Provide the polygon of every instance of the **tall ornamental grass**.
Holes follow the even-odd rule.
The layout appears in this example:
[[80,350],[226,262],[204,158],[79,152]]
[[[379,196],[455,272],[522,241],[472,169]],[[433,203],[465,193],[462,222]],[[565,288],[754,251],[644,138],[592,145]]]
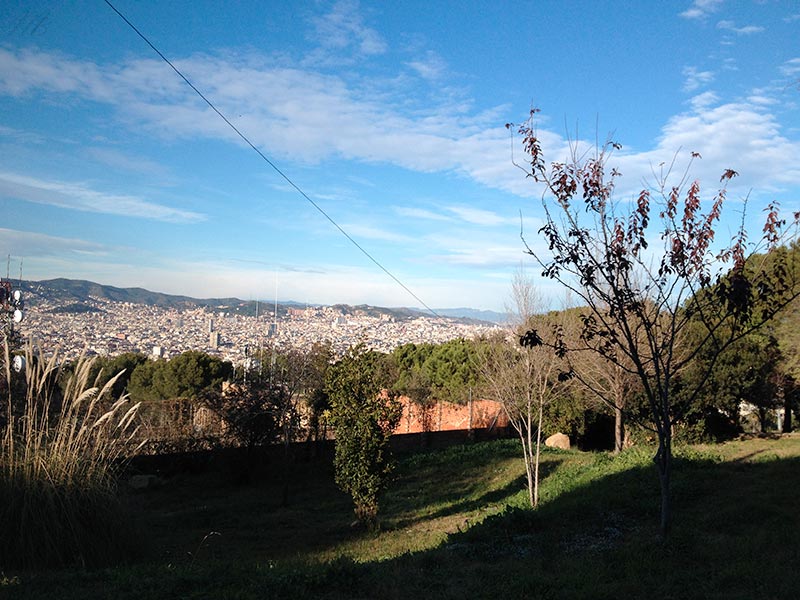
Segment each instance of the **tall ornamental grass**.
[[[8,385],[4,418],[0,420],[2,443],[0,447],[0,569],[16,568],[29,569],[59,566],[92,566],[124,560],[137,546],[117,492],[117,474],[135,433],[134,422],[138,405],[131,406],[127,395],[115,400],[110,394],[116,377],[100,388],[88,382],[93,360],[81,357],[70,374],[55,354],[47,360],[29,345],[25,352],[25,393],[15,391],[22,387]],[[8,347],[6,343],[4,360],[6,381],[12,381]]]

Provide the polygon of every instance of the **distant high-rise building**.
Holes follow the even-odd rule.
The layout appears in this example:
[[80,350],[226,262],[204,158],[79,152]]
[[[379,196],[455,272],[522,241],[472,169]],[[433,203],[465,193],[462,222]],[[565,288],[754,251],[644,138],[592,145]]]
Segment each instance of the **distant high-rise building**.
[[220,333],[215,331],[211,331],[209,335],[210,335],[210,339],[209,343],[211,348],[214,349],[218,349],[219,345],[220,337]]

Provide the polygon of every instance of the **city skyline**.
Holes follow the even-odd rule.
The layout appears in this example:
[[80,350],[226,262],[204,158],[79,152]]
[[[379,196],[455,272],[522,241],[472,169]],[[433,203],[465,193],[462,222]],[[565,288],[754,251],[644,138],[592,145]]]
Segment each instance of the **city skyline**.
[[[12,277],[21,259],[24,279],[71,278],[201,298],[226,297],[268,300],[274,296],[314,304],[458,307],[504,311],[513,271],[526,262],[519,230],[534,247],[542,214],[540,192],[512,162],[512,143],[505,123],[523,121],[532,105],[542,108],[540,130],[547,160],[564,160],[571,142],[587,148],[610,135],[623,145],[610,164],[622,171],[617,197],[628,200],[675,160],[676,184],[696,151],[688,176],[700,180],[705,201],[711,199],[726,168],[740,173],[730,186],[728,213],[717,238],[724,244],[739,226],[744,197],[748,199],[747,225],[755,241],[764,206],[777,200],[787,213],[800,209],[800,86],[800,10],[791,2],[674,1],[655,4],[526,2],[464,3],[245,2],[221,6],[210,2],[144,4],[121,0],[112,3],[303,192],[385,269],[412,291],[413,296],[371,261],[305,198],[240,140],[104,2],[12,2],[0,17],[0,210],[0,252],[12,256]],[[559,302],[563,292],[538,279],[547,295]]]
[[460,338],[469,339],[501,330],[498,325],[486,323],[465,323],[452,319],[422,315],[397,318],[388,314],[371,315],[355,306],[349,314],[340,307],[326,306],[288,309],[286,314],[275,315],[268,306],[259,316],[238,313],[226,308],[205,306],[183,307],[168,307],[90,297],[80,302],[82,310],[70,310],[74,305],[43,295],[34,298],[26,310],[26,317],[16,328],[24,339],[43,350],[47,356],[55,352],[63,359],[73,360],[87,352],[110,356],[131,352],[162,358],[170,358],[187,351],[199,351],[218,356],[239,365],[248,358],[248,350],[274,347],[282,351],[293,349],[307,351],[317,344],[329,344],[335,356],[340,356],[350,348],[360,343],[373,350],[388,353],[405,343],[437,344]]

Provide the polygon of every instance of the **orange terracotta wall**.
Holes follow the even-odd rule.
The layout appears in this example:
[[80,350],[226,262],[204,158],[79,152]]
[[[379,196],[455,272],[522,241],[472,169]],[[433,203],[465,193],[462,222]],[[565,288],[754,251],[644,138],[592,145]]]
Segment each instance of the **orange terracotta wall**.
[[394,430],[394,434],[417,433],[426,431],[425,425],[427,420],[427,431],[445,431],[479,429],[508,426],[508,421],[501,404],[490,400],[475,400],[468,404],[460,405],[447,402],[435,402],[429,410],[425,411],[402,395],[399,399],[403,406],[403,414],[398,427]]

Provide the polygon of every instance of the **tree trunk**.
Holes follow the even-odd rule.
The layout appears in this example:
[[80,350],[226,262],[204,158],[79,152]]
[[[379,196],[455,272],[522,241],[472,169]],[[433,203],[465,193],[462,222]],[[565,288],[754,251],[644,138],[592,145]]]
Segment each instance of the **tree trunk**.
[[540,453],[542,432],[543,412],[543,405],[540,401],[539,406],[537,433],[536,448],[534,478],[534,508],[538,507],[539,491],[539,473]]
[[291,432],[291,427],[289,422],[285,417],[284,426],[283,444],[284,446],[283,469],[283,484],[281,506],[286,507],[289,505],[290,478],[290,454]]
[[625,433],[622,408],[616,405],[614,409],[615,415],[615,441],[614,454],[619,454],[624,449]]
[[521,444],[523,448],[523,454],[526,468],[527,484],[529,500],[532,508],[535,507],[534,500],[534,475],[532,465],[532,449],[530,445],[530,435],[526,440],[526,435],[520,428],[519,432]]
[[767,408],[759,407],[758,409],[760,433],[766,433],[767,425]]
[[668,424],[665,429],[660,433],[659,440],[658,450],[654,459],[658,472],[660,484],[661,498],[661,506],[660,527],[662,539],[666,539],[669,533],[671,525],[671,507],[670,484],[672,460],[671,451],[671,431]]
[[791,394],[784,392],[784,404],[783,409],[784,415],[782,427],[782,433],[790,433],[792,430],[792,413],[791,411],[792,407],[791,398]]

